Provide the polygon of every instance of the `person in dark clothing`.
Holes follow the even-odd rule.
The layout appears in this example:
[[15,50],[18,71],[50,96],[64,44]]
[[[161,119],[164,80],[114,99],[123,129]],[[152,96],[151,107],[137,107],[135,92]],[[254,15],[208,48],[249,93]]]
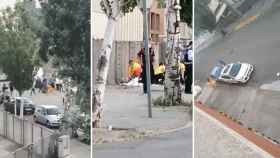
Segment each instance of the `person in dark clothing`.
[[[146,67],[145,52],[144,48],[141,48],[141,49],[138,54],[137,54],[141,61],[142,69],[143,70],[141,74],[141,81],[143,84],[143,89],[144,93],[147,93],[147,80]],[[150,69],[151,79],[151,83],[154,83],[154,72],[153,63],[155,54],[153,48],[151,47],[149,48],[150,58]]]
[[12,83],[12,82],[9,83],[9,87],[11,95],[12,97],[13,94],[14,87]]
[[2,89],[2,92],[5,93],[5,92],[8,88],[4,82]]
[[192,58],[193,54],[192,49],[192,42],[189,43],[191,44],[189,44],[184,56],[184,63],[186,68],[184,76],[185,80],[185,93],[187,94],[191,94],[192,92],[192,79],[193,73],[192,68],[193,70],[192,66],[193,62],[192,64]]

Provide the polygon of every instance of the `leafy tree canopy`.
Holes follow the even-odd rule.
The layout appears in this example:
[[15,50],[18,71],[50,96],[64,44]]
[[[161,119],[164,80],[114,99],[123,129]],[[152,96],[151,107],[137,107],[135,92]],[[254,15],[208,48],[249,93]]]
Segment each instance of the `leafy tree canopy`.
[[181,19],[184,22],[189,23],[187,24],[192,25],[192,16],[193,18],[192,11],[192,0],[180,0],[180,4],[182,8],[180,11]]
[[1,12],[0,21],[0,57],[0,66],[5,74],[7,75],[7,79],[13,83],[14,87],[18,90],[20,95],[26,90],[30,89],[32,87],[33,81],[32,73],[37,59],[36,55],[39,49],[38,45],[39,41],[36,35],[33,31],[30,26],[29,19],[27,12],[28,11],[25,7],[25,2],[18,2],[14,9],[8,8]]

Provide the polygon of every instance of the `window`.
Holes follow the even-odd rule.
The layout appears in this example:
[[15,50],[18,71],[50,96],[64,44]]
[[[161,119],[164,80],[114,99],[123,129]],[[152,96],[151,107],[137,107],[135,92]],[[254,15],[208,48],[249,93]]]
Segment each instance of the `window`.
[[151,30],[155,31],[159,31],[160,27],[160,15],[152,12],[151,15],[151,20],[150,18],[151,26]]
[[58,110],[55,108],[51,108],[47,109],[47,114],[50,115],[57,115],[58,114]]
[[241,68],[241,64],[237,63],[239,64],[233,64],[230,71],[230,75],[233,76],[237,76],[237,75],[239,72]]
[[226,75],[222,76],[222,78],[227,79],[232,79],[228,76],[224,76]]
[[158,14],[156,14],[156,30],[158,30],[159,32],[160,28],[160,15]]

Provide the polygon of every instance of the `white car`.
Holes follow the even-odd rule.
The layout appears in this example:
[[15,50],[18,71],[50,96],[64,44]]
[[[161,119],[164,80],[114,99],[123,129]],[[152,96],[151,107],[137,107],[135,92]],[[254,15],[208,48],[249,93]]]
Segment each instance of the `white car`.
[[39,105],[35,107],[37,108],[36,109],[34,115],[34,121],[45,125],[48,127],[59,127],[61,123],[62,115],[59,108],[55,105]]
[[212,71],[210,76],[211,76],[212,79],[229,83],[245,83],[249,80],[254,69],[253,65],[246,63],[237,62],[237,63],[224,64],[215,66]]

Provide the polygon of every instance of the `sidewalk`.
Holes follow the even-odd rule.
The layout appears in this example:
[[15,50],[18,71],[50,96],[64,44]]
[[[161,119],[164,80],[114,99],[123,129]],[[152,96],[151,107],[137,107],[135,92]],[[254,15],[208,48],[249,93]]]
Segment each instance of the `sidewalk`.
[[261,149],[231,129],[225,126],[225,125],[203,111],[195,107],[194,110],[194,119],[195,123],[194,130],[195,139],[194,146],[194,152],[195,158],[215,158],[219,157],[224,158],[272,158],[272,156],[265,152]]
[[[130,140],[134,138],[140,138],[145,135],[155,134],[182,127],[187,125],[191,121],[191,117],[189,115],[189,107],[183,106],[161,107],[152,107],[153,114],[153,118],[148,118],[147,96],[143,94],[142,87],[134,87],[126,88],[119,86],[107,86],[105,94],[105,102],[103,114],[104,118],[102,124],[103,129],[94,129],[93,134],[95,138],[95,143],[110,142],[115,141],[125,141]],[[163,87],[159,86],[152,86],[152,100],[158,97],[163,95]],[[184,100],[187,102],[191,102],[193,96],[184,94]],[[110,125],[114,129],[124,129],[111,132],[107,130]]]
[[91,146],[89,145],[85,145],[87,144],[82,143],[79,141],[75,139],[71,139],[70,150],[71,158],[90,158],[91,152]]
[[11,154],[11,153],[15,151],[19,148],[20,148],[20,145],[14,143],[0,136],[0,158],[4,158]]

